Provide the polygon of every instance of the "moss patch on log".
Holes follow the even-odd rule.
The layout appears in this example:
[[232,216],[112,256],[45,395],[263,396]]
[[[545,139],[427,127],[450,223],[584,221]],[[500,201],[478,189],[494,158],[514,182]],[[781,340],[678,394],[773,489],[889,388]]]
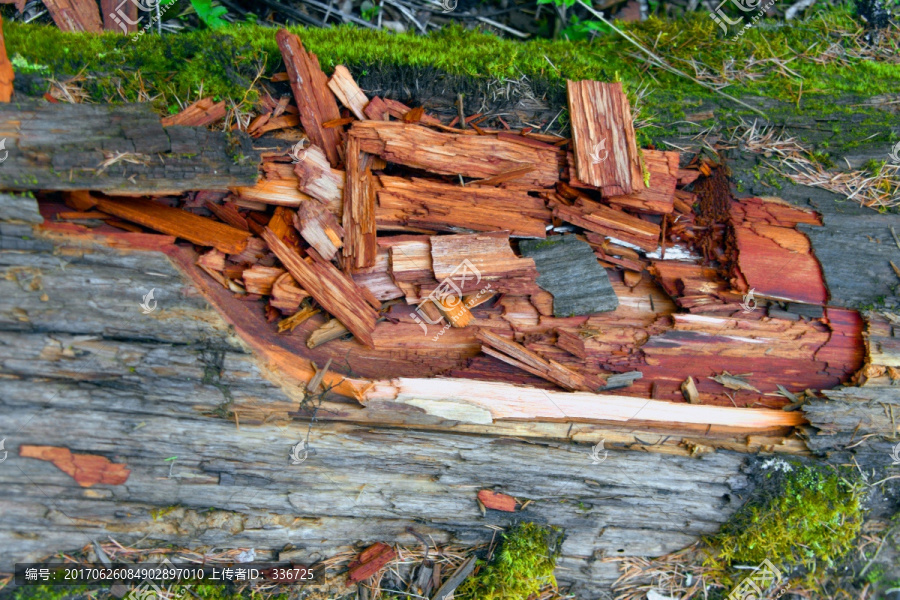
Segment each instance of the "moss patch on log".
[[[830,467],[809,465],[777,459],[770,459],[761,465],[759,485],[750,499],[715,536],[707,541],[711,551],[705,564],[724,569],[738,565],[755,566],[767,559],[788,575],[801,576],[804,588],[817,588],[816,580],[843,561],[854,547],[864,520],[864,497],[861,483],[851,471],[840,472]],[[728,585],[738,583],[748,572],[722,573],[720,579]]]
[[[101,35],[61,32],[54,27],[10,22],[5,24],[7,48],[20,75],[35,77],[75,75],[83,71],[91,76],[82,83],[95,100],[119,101],[195,97],[202,87],[204,95],[228,98],[237,104],[255,99],[252,83],[283,69],[272,28],[246,23],[217,31],[205,29],[164,36],[146,35],[137,39],[108,32]],[[835,57],[827,53],[831,42],[841,43],[862,31],[846,9],[835,8],[822,11],[810,20],[792,25],[761,22],[736,41],[725,39],[709,15],[699,14],[675,22],[656,19],[619,25],[674,66],[715,84],[720,80],[729,82],[728,92],[735,96],[759,96],[797,103],[819,110],[836,95],[849,94],[867,97],[894,92],[900,83],[900,63],[872,60],[856,50]],[[344,27],[324,29],[292,27],[310,50],[318,54],[326,73],[338,64],[347,64],[358,75],[368,66],[389,65],[432,68],[451,75],[500,80],[524,77],[559,84],[566,79],[621,79],[633,91],[645,83],[676,97],[708,97],[715,94],[689,80],[654,68],[650,77],[640,53],[618,34],[606,34],[589,41],[511,41],[454,26],[423,36]],[[651,92],[645,102],[663,109],[663,101]],[[896,28],[887,33],[889,40],[897,37]],[[164,108],[176,109],[170,101]]]
[[480,569],[463,583],[454,595],[459,600],[526,600],[537,595],[541,588],[548,584],[555,586],[556,582],[553,573],[559,546],[558,542],[559,532],[533,523],[520,523],[502,534],[503,541],[490,563],[480,565]]

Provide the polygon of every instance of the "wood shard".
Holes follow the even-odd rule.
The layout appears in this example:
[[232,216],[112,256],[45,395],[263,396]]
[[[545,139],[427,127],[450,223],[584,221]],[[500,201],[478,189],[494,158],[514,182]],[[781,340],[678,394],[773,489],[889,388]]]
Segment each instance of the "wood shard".
[[336,101],[329,89],[327,77],[321,70],[317,56],[305,50],[299,37],[282,28],[275,36],[286,66],[303,129],[315,145],[324,151],[332,167],[337,167],[341,161],[338,149],[341,138],[340,129],[323,127],[324,122],[341,118]]
[[553,315],[557,317],[567,317],[615,310],[618,305],[618,300],[610,282],[606,270],[600,265],[590,245],[573,235],[551,236],[545,241],[524,240],[518,244],[522,255],[535,261],[538,274],[536,281],[541,288],[551,293],[553,297]]
[[342,205],[345,182],[345,172],[331,167],[323,151],[315,145],[311,145],[300,153],[302,159],[294,164],[294,171],[298,180],[297,186],[300,191],[305,193],[330,207]]
[[336,217],[317,202],[303,202],[294,216],[294,223],[301,236],[327,260],[332,260],[342,246],[344,230],[338,223]]
[[120,485],[126,483],[131,471],[123,464],[113,463],[105,457],[91,454],[74,454],[68,448],[48,446],[22,445],[19,449],[19,456],[27,458],[33,458],[51,462],[61,470],[73,478],[81,487],[90,487],[96,484]]
[[631,194],[643,186],[643,178],[635,138],[630,108],[621,83],[603,83],[595,81],[567,81],[568,101],[578,179],[602,190],[604,196],[617,196]]
[[552,360],[545,359],[517,343],[481,328],[476,334],[477,339],[484,345],[482,350],[487,354],[539,377],[546,379],[570,391],[581,391],[594,392],[606,385],[606,381],[601,377],[590,374],[584,374],[576,372]]
[[44,0],[44,4],[54,22],[60,30],[72,32],[89,32],[100,33],[102,29],[102,23],[97,3],[93,0]]
[[361,289],[314,250],[308,250],[309,258],[303,259],[276,236],[270,229],[266,228],[262,236],[269,247],[300,285],[305,290],[326,310],[341,321],[354,336],[366,346],[372,347],[374,343],[372,338],[377,314],[365,297]]
[[360,120],[366,120],[367,118],[364,111],[369,102],[368,98],[358,86],[347,68],[342,65],[337,65],[331,78],[328,82],[329,87],[341,103],[350,110]]
[[349,577],[351,581],[356,582],[364,581],[378,572],[397,557],[397,553],[392,547],[380,542],[378,542],[360,553],[356,560],[352,562],[348,565]]
[[494,134],[482,135],[470,135],[438,132],[417,124],[395,122],[359,121],[352,125],[350,135],[359,139],[361,151],[379,155],[387,161],[425,170],[434,173],[483,179],[503,174],[527,166],[535,168],[510,181],[540,188],[549,188],[556,184],[559,178],[561,155],[557,148],[537,148],[500,139]]
[[378,180],[381,185],[377,192],[376,222],[379,229],[403,229],[457,232],[462,229],[477,231],[491,231],[508,230],[512,237],[545,238],[546,227],[550,222],[550,213],[542,199],[533,197],[522,191],[455,185],[417,178],[413,179],[381,175]]
[[203,98],[193,103],[177,114],[162,118],[162,126],[208,126],[224,118],[227,111],[225,101],[216,102],[211,98]]
[[517,502],[515,498],[511,496],[489,490],[480,490],[477,495],[479,500],[485,508],[507,512],[515,512]]
[[14,71],[11,63],[8,57],[5,44],[5,40],[2,30],[2,18],[0,18],[0,102],[10,102],[13,92]]
[[377,251],[375,206],[376,196],[371,168],[372,164],[370,155],[360,151],[360,146],[356,137],[349,135],[346,146],[347,178],[344,195],[343,225],[345,236],[344,256],[348,261],[348,266],[351,271],[374,266]]
[[538,293],[540,289],[536,283],[537,272],[534,261],[529,258],[520,258],[511,249],[508,233],[479,233],[430,237],[432,267],[435,279],[464,293],[478,292],[485,289],[501,293],[526,294]]
[[649,175],[649,186],[637,185],[631,194],[620,196],[612,196],[606,199],[610,204],[649,214],[669,214],[673,212],[676,187],[678,176],[679,153],[650,150],[642,150],[642,157]]
[[213,247],[227,254],[236,254],[242,252],[247,245],[248,233],[217,221],[174,208],[147,199],[118,199],[96,198],[96,207],[103,212],[138,224],[153,230],[179,237],[202,246]]

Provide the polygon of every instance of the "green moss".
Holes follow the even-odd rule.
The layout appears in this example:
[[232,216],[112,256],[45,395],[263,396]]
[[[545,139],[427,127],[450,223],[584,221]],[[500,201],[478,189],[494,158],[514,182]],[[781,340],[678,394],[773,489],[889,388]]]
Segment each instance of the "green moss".
[[765,490],[747,502],[709,543],[717,554],[710,557],[709,564],[730,566],[734,564],[756,565],[767,559],[791,573],[801,569],[812,575],[821,574],[825,569],[832,568],[852,550],[863,522],[862,487],[849,473],[844,474],[824,468],[780,461],[781,469],[773,468],[766,473],[766,479],[760,487]]
[[[284,69],[272,28],[246,23],[214,31],[205,28],[167,36],[145,35],[136,39],[111,33],[99,35],[61,32],[54,27],[10,22],[4,25],[9,54],[23,57],[18,73],[36,73],[46,66],[55,77],[89,73],[82,84],[95,100],[137,101],[155,98],[161,112],[166,112],[176,97],[182,100],[202,95],[226,98],[237,104],[256,100],[252,83]],[[860,29],[846,9],[829,7],[808,21],[777,27],[763,21],[736,41],[725,41],[709,15],[699,14],[675,21],[654,19],[618,25],[677,67],[693,74],[689,61],[695,61],[711,74],[750,71],[754,77],[730,78],[729,94],[770,97],[816,112],[832,104],[838,94],[876,95],[894,92],[900,83],[900,64],[854,58],[853,53],[821,65],[813,60],[833,42],[848,43]],[[621,80],[629,92],[648,82],[647,61],[634,57],[640,53],[617,33],[604,33],[589,41],[512,41],[458,27],[449,27],[424,36],[363,29],[346,26],[325,29],[293,27],[309,50],[316,52],[326,73],[339,63],[351,66],[356,73],[387,65],[435,69],[446,74],[484,79],[529,78],[561,86],[565,79]],[[642,102],[649,114],[662,113],[673,121],[714,93],[684,77],[653,68],[652,85]],[[791,69],[802,81],[790,73],[764,62],[769,59],[790,60]]]
[[551,546],[559,546],[553,542],[557,536],[557,532],[532,523],[522,523],[512,528],[503,534],[503,541],[490,564],[481,564],[480,570],[460,587],[454,596],[460,600],[526,600],[533,594],[537,594],[543,585],[548,584],[557,585],[553,573],[558,550],[551,550]]

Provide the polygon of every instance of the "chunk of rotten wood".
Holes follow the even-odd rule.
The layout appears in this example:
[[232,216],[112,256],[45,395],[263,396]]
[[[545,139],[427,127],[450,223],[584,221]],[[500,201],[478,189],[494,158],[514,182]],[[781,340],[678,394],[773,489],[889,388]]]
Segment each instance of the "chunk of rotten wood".
[[10,61],[8,57],[5,45],[5,40],[2,30],[2,18],[0,18],[0,102],[9,102],[12,96],[13,90],[14,72]]
[[331,167],[323,151],[315,145],[310,145],[299,153],[301,159],[294,164],[293,168],[298,181],[297,186],[299,190],[318,200],[327,206],[331,207],[335,206],[340,207],[343,201],[343,192],[345,184],[345,172]]
[[540,289],[535,282],[537,275],[534,261],[529,258],[520,258],[512,250],[507,233],[480,233],[430,237],[432,265],[435,279],[440,282],[444,282],[444,286],[464,293],[477,292],[490,286],[491,291],[502,293],[523,294],[537,293]]
[[673,212],[679,160],[679,152],[667,152],[652,150],[643,150],[642,155],[649,177],[649,185],[636,184],[632,194],[605,198],[610,204],[628,208],[642,213],[657,214],[668,214]]
[[227,112],[225,101],[216,102],[211,98],[202,98],[187,107],[177,114],[165,117],[161,121],[164,126],[207,126],[224,118]]
[[95,198],[97,208],[103,212],[141,225],[150,229],[185,239],[201,246],[213,247],[227,254],[241,253],[247,245],[248,233],[222,223],[146,199],[128,198],[109,199],[105,198]]
[[347,68],[342,65],[338,65],[328,82],[328,86],[342,104],[353,112],[356,117],[361,120],[367,120],[364,110],[370,101],[358,86]]
[[478,499],[484,507],[489,509],[507,512],[515,512],[517,502],[514,497],[501,493],[488,490],[480,490],[477,495]]
[[653,251],[658,247],[661,230],[659,226],[626,213],[583,197],[579,197],[572,206],[563,203],[551,201],[553,216],[584,229],[636,245],[647,251]]
[[60,30],[74,32],[89,32],[100,33],[102,29],[102,24],[96,0],[44,0],[44,4],[54,22]]
[[381,186],[377,192],[376,222],[378,227],[384,229],[410,228],[417,231],[426,230],[454,232],[464,229],[476,231],[491,231],[508,230],[512,237],[545,238],[546,227],[550,222],[550,213],[542,199],[529,196],[525,191],[455,185],[418,178],[412,179],[382,175],[378,179]]
[[388,161],[428,171],[434,173],[483,179],[506,173],[527,166],[535,168],[511,181],[541,188],[551,188],[559,179],[561,154],[558,148],[538,148],[501,139],[494,134],[480,136],[438,132],[420,125],[395,122],[361,121],[353,124],[349,134],[358,139],[361,151],[378,155]]
[[309,257],[304,259],[282,242],[268,227],[262,235],[269,247],[300,285],[326,310],[341,321],[354,335],[362,343],[370,347],[375,346],[372,337],[377,314],[366,298],[361,288],[313,250],[308,251]]
[[555,361],[544,358],[515,342],[506,339],[485,329],[480,329],[476,334],[477,339],[483,344],[482,351],[490,356],[542,378],[555,383],[564,389],[593,392],[605,386],[607,382],[598,374],[589,374],[574,371]]
[[293,93],[304,130],[311,140],[324,151],[331,165],[335,168],[341,162],[338,148],[341,138],[341,130],[334,128],[323,128],[323,122],[341,118],[336,101],[328,87],[328,79],[321,69],[317,56],[305,50],[299,37],[282,28],[275,36],[287,69]]
[[[404,119],[413,109],[399,101],[387,98],[383,99],[377,96],[372,98],[364,113],[372,120],[384,121],[388,121],[390,116],[398,119]],[[417,111],[420,112],[418,120],[429,125],[441,125],[440,120],[422,111]]]
[[629,104],[621,83],[603,83],[595,81],[567,81],[567,91],[576,167],[578,179],[603,191],[604,196],[629,195],[643,185],[642,175]]
[[270,305],[275,308],[279,309],[283,314],[292,314],[297,311],[301,303],[310,296],[306,291],[299,287],[290,273],[284,272],[276,278],[272,284],[270,295]]
[[685,400],[692,404],[696,404],[700,403],[699,394],[693,378],[689,376],[681,385],[681,390],[684,396]]
[[523,240],[518,244],[522,255],[534,260],[538,274],[536,281],[541,288],[551,293],[553,297],[553,314],[557,317],[567,317],[615,310],[618,305],[618,299],[613,289],[606,271],[598,262],[590,245],[573,235],[550,236],[546,241]]
[[380,542],[379,542],[364,550],[354,561],[348,565],[349,577],[352,582],[359,582],[365,580],[374,575],[397,557],[397,553],[392,547]]
[[104,30],[125,34],[136,32],[140,23],[137,4],[133,2],[122,2],[119,0],[100,0],[100,10],[102,17]]
[[327,260],[332,260],[343,245],[344,230],[338,223],[336,217],[318,202],[304,202],[298,208],[297,212],[294,216],[294,223],[301,236]]
[[371,171],[372,161],[371,155],[361,151],[358,139],[352,135],[347,138],[346,149],[346,184],[344,190],[343,228],[345,233],[343,255],[350,271],[374,266],[377,251],[375,206],[376,202],[376,195],[373,178]]
[[120,485],[126,482],[130,474],[130,470],[123,464],[113,463],[103,456],[88,454],[74,454],[67,448],[62,447],[27,445],[21,445],[19,449],[19,456],[27,458],[33,458],[51,462],[61,470],[70,476],[82,487],[90,487],[99,483],[111,485]]

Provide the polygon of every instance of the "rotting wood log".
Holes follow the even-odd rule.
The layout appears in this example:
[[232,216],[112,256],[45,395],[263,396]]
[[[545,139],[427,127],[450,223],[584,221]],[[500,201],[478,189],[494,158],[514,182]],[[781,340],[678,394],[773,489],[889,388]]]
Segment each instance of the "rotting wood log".
[[158,117],[148,104],[111,105],[51,103],[24,100],[14,103],[0,103],[0,127],[5,133],[8,156],[0,170],[0,187],[7,190],[93,190],[128,195],[181,193],[190,190],[208,190],[225,191],[231,186],[253,185],[258,177],[259,154],[252,146],[251,139],[241,132],[225,133],[190,127],[163,127]]

